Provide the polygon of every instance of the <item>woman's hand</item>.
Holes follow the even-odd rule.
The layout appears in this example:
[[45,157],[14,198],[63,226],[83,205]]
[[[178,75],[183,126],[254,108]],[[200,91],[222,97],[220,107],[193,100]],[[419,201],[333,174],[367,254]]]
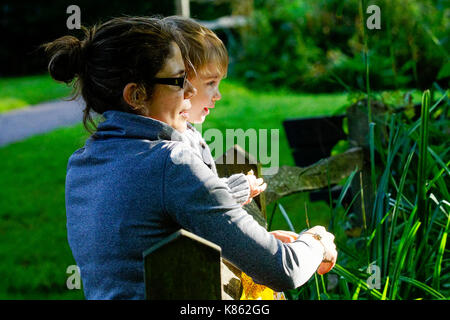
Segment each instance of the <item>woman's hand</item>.
[[246,177],[249,183],[250,187],[250,195],[248,200],[244,204],[244,205],[249,203],[251,202],[253,198],[257,196],[267,188],[267,184],[265,183],[264,182],[262,178],[258,178],[254,175],[253,170],[251,170],[247,173]]
[[334,243],[335,238],[333,234],[327,232],[325,228],[321,226],[316,226],[301,234],[308,234],[318,241],[320,241],[323,246],[325,250],[324,253],[324,257],[322,261],[317,270],[317,273],[321,275],[325,274],[331,270],[335,266],[337,258],[337,252],[336,247]]
[[[334,266],[336,262],[337,258],[337,254],[336,247],[334,243],[335,238],[333,234],[327,232],[325,228],[321,226],[315,226],[301,234],[309,234],[314,237],[315,240],[321,242],[325,250],[323,259],[316,272],[321,275],[328,273]],[[275,231],[269,232],[277,239],[283,242],[288,243],[295,241],[299,236],[298,234],[293,232],[282,230],[277,230]],[[317,239],[320,237],[320,240]]]

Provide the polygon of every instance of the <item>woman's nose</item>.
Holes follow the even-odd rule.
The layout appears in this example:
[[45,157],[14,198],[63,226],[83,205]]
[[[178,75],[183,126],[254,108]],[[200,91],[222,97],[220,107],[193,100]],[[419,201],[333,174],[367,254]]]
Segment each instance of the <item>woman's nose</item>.
[[191,84],[189,80],[186,79],[186,82],[184,92],[184,99],[189,99],[196,95],[197,93],[197,89]]

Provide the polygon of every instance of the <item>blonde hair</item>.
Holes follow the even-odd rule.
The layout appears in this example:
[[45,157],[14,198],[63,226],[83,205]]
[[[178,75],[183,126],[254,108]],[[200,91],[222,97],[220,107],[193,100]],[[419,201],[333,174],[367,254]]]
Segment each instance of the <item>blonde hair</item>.
[[170,16],[163,19],[167,22],[174,25],[181,33],[185,40],[184,41],[188,51],[188,57],[194,68],[193,72],[195,73],[200,72],[211,63],[215,65],[218,73],[224,76],[226,75],[229,61],[228,52],[222,40],[212,31],[192,19],[179,16]]

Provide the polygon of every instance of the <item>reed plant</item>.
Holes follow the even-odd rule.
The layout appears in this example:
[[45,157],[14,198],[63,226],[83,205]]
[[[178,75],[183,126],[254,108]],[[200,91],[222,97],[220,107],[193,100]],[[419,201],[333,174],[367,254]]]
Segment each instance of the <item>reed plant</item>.
[[[363,212],[365,216],[360,235],[356,237],[348,237],[345,232],[352,214],[352,204],[343,209],[342,200],[347,192],[352,192],[353,200],[364,194],[364,190],[351,190],[351,181],[359,178],[356,170],[349,176],[343,185],[341,195],[333,206],[333,213],[328,229],[336,235],[336,242],[339,254],[337,266],[328,274],[324,276],[324,283],[336,282],[333,286],[321,287],[317,284],[317,277],[301,288],[288,292],[290,299],[374,299],[378,300],[431,299],[448,299],[450,295],[450,260],[447,243],[450,221],[450,200],[448,185],[450,175],[449,160],[450,142],[442,130],[449,130],[448,91],[443,91],[441,97],[431,105],[430,90],[423,92],[420,118],[414,122],[401,112],[386,114],[385,123],[389,138],[385,139],[378,123],[370,135],[371,162],[375,162],[375,154],[382,158],[371,166],[376,193],[372,212]],[[288,214],[283,209],[283,216],[289,220]],[[378,277],[379,281],[371,281]]]

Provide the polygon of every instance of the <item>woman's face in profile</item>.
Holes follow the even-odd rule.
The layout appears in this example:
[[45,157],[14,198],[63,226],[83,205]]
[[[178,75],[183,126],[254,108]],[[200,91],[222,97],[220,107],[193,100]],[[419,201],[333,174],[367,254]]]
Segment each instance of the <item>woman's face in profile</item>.
[[[152,118],[159,120],[166,123],[175,129],[180,132],[184,132],[187,128],[188,112],[190,108],[190,104],[183,104],[184,99],[189,99],[196,94],[196,90],[187,79],[183,89],[178,86],[161,84],[155,84],[153,95],[147,109],[148,110],[147,115]],[[156,74],[156,78],[177,78],[183,76],[186,72],[183,58],[180,50],[178,46],[175,42],[172,42],[172,51],[171,56],[167,58],[162,69]]]

